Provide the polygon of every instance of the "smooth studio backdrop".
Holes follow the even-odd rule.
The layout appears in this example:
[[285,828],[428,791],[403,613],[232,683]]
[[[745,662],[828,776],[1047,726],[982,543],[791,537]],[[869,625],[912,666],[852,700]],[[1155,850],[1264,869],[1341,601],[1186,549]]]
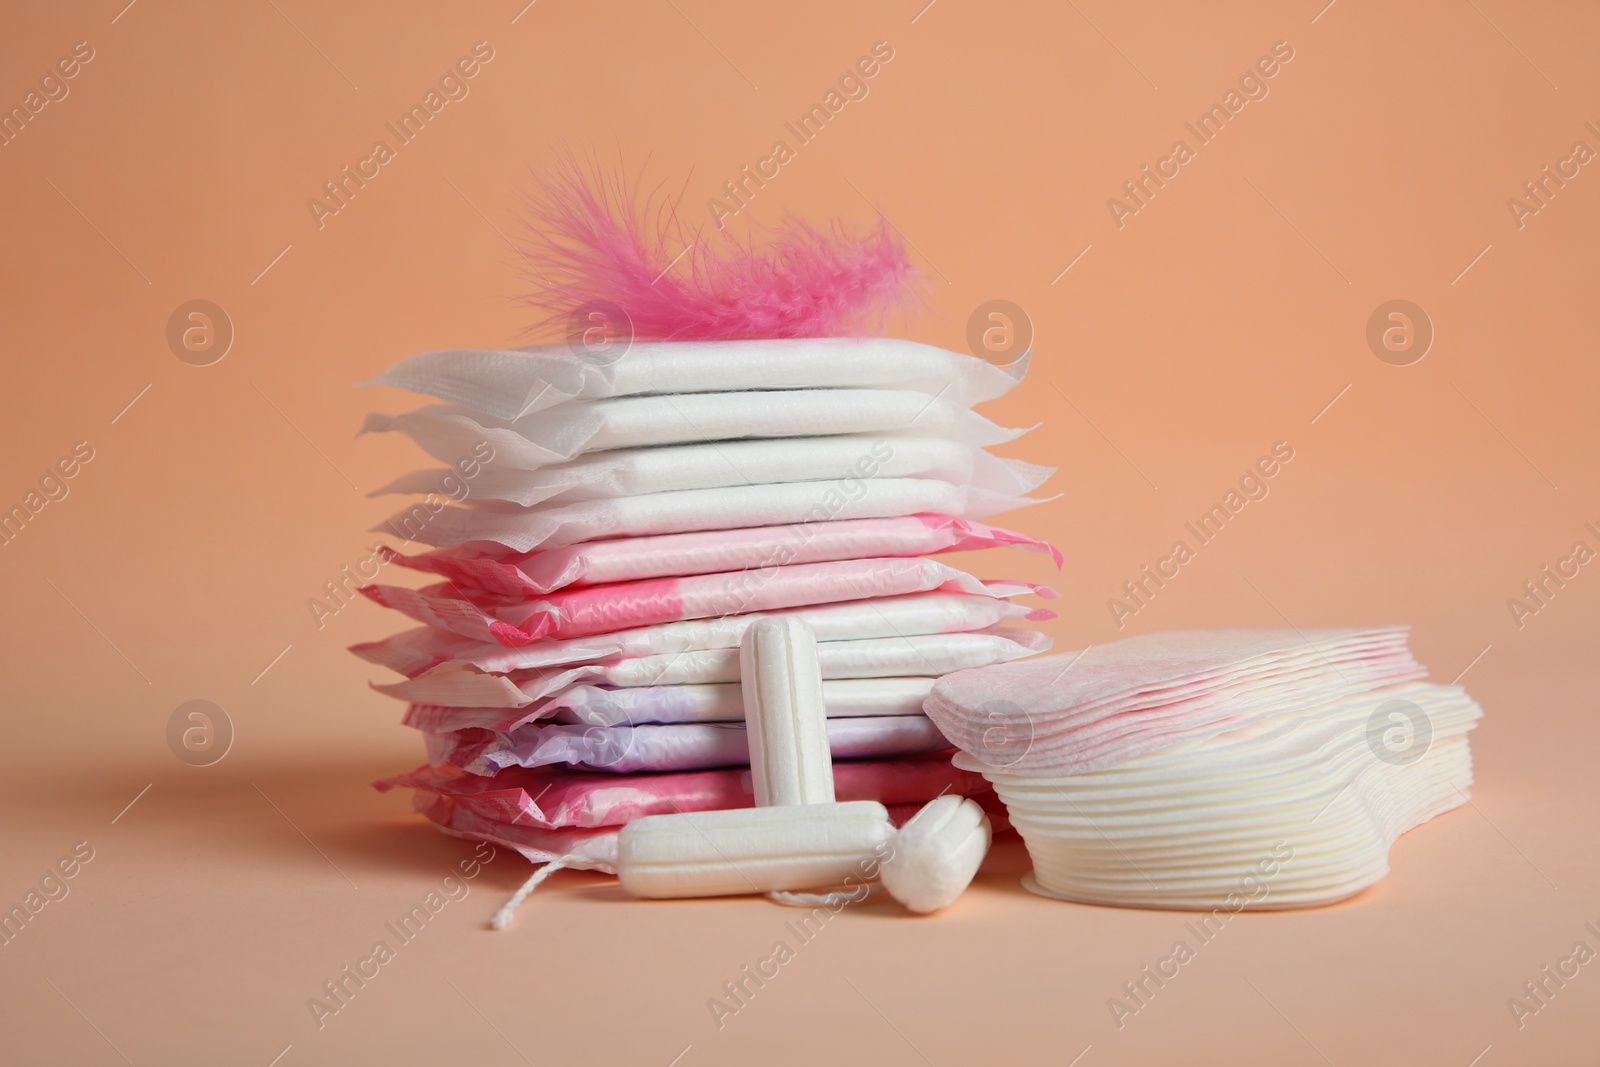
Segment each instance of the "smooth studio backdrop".
[[[1,1008],[22,1062],[374,1062],[567,1060],[680,1062],[975,1062],[1002,1047],[1015,1062],[1219,1062],[1462,1063],[1566,1063],[1594,1044],[1600,980],[1584,969],[1518,1029],[1505,1004],[1597,922],[1594,661],[1600,565],[1576,560],[1578,541],[1600,552],[1593,312],[1600,213],[1600,15],[1587,5],[1295,3],[1125,7],[1108,3],[747,5],[704,1],[416,5],[116,1],[18,8],[0,38],[5,386],[0,509],[24,508],[2,545],[6,902],[86,839],[96,856],[0,955]],[[1003,452],[1059,467],[1052,501],[1000,521],[1056,543],[1065,567],[1023,553],[966,564],[1055,586],[1059,649],[1165,628],[1412,623],[1418,657],[1484,703],[1474,802],[1401,842],[1390,879],[1355,902],[1307,915],[1249,916],[1120,1031],[1104,1001],[1172,947],[1182,916],[1058,905],[1020,893],[1021,849],[1003,848],[959,912],[922,924],[867,907],[846,916],[720,1031],[704,1003],[779,938],[786,918],[761,901],[625,906],[598,877],[557,875],[505,936],[481,925],[527,868],[502,854],[435,926],[319,1030],[304,1003],[472,849],[432,833],[366,782],[421,760],[421,745],[346,646],[399,628],[376,605],[329,600],[325,585],[366,557],[398,500],[364,493],[430,461],[402,439],[354,436],[366,409],[401,410],[416,398],[351,386],[412,351],[525,343],[517,194],[567,150],[681,196],[681,218],[715,242],[792,214],[867,228],[882,212],[926,273],[927,312],[905,328],[916,339],[966,351],[972,312],[993,299],[1022,308],[1034,336],[1032,374],[985,413],[1005,425],[1040,425]],[[1135,602],[1125,592],[1275,447],[1293,455],[1167,583]],[[221,763],[187,767],[169,748],[168,719],[192,699],[222,707],[234,736]],[[209,366],[168,324],[193,300],[232,341]],[[1369,337],[1374,311],[1400,299],[1414,310]],[[1427,328],[1432,340],[1418,361],[1403,331]]]

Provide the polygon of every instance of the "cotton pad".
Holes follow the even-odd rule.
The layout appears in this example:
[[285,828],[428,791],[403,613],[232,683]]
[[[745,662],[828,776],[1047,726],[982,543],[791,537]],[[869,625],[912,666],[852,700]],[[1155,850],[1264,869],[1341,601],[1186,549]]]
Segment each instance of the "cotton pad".
[[442,549],[407,557],[384,546],[382,558],[406,567],[443,576],[459,586],[512,596],[533,596],[569,587],[870,557],[913,556],[1007,546],[1051,553],[1059,566],[1061,554],[1046,543],[1013,532],[946,515],[916,515],[637,536],[499,556],[483,555],[463,549]]
[[628,497],[525,508],[494,509],[419,505],[399,513],[372,529],[426,545],[450,547],[482,542],[515,552],[561,547],[595,539],[801,524],[819,524],[834,520],[871,519],[932,513],[977,520],[1039,502],[928,478],[875,478],[840,481],[777,483],[651,493]]
[[[838,435],[834,436],[739,440],[592,452],[566,463],[525,470],[498,461],[484,464],[466,486],[464,498],[476,503],[501,502],[524,506],[632,496],[649,493],[767,483],[856,480],[873,477],[928,477],[1008,496],[1021,496],[1040,486],[1054,469],[996,457],[974,445],[934,437]],[[452,469],[415,471],[368,495],[408,493],[429,495],[452,483]]]
[[814,390],[726,392],[577,401],[515,419],[495,419],[458,406],[434,405],[396,416],[369,414],[360,432],[402,432],[435,458],[453,464],[485,442],[492,447],[496,461],[527,469],[570,460],[583,453],[622,448],[756,438],[895,433],[938,436],[967,444],[990,445],[1011,441],[1026,431],[1007,429],[944,397],[905,390],[861,389],[822,389]]
[[1033,594],[1055,596],[1048,588],[1023,583],[985,582],[931,559],[895,557],[786,566],[759,573],[742,572],[645,581],[568,590],[533,599],[504,597],[456,588],[446,582],[416,590],[388,585],[363,586],[361,591],[375,601],[422,622],[480,641],[492,640],[513,648],[546,637],[580,636],[683,619],[702,618],[938,590],[999,597]]
[[[382,640],[354,645],[349,650],[368,661],[412,678],[440,665],[470,666],[484,672],[501,673],[579,663],[737,647],[750,623],[767,616],[760,612],[657,624],[576,638],[548,639],[512,648],[429,627],[407,630]],[[803,619],[824,642],[917,636],[989,630],[1008,620],[1053,618],[1053,613],[987,595],[929,592],[793,608],[778,613]],[[1035,631],[1007,628],[1000,635],[1041,649],[1043,637]]]
[[619,357],[598,359],[565,343],[506,350],[455,349],[416,354],[387,369],[369,384],[407,389],[503,419],[513,419],[579,399],[586,400],[655,393],[669,394],[838,387],[896,387],[942,396],[963,407],[998,397],[1014,387],[1026,371],[1027,354],[1009,368],[900,338],[838,337],[746,341],[624,342]]

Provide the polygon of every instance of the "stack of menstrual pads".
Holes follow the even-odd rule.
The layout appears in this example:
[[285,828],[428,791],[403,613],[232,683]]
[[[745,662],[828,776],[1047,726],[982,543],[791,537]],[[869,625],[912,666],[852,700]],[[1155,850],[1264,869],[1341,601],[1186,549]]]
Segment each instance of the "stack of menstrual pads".
[[399,416],[371,415],[365,430],[402,432],[446,466],[405,476],[382,491],[415,494],[420,500],[377,528],[395,539],[385,563],[429,576],[429,585],[396,585],[393,571],[363,592],[423,625],[352,650],[400,676],[376,688],[407,703],[404,722],[425,734],[429,763],[378,785],[415,789],[418,807],[444,832],[507,844],[534,861],[614,872],[619,828],[639,815],[745,807],[753,804],[738,663],[741,637],[756,618],[777,614],[800,617],[816,633],[838,800],[879,800],[899,819],[941,793],[978,796],[1005,826],[989,782],[950,763],[950,742],[921,709],[937,679],[954,671],[1020,660],[1048,647],[1044,634],[1008,623],[1051,616],[1017,598],[1053,593],[1026,583],[978,579],[930,556],[1005,546],[1055,553],[1045,544],[981,521],[1024,504],[1051,470],[991,455],[984,448],[1018,436],[970,410],[1019,382],[1026,360],[1005,367],[908,341],[880,337],[635,343],[616,355],[561,344],[520,350],[430,352],[404,360],[376,380],[443,401]]
[[1089,903],[1147,907],[1253,909],[1305,907],[1345,898],[1384,877],[1391,843],[1408,829],[1465,802],[1473,774],[1467,736],[1482,712],[1461,688],[1426,684],[1402,628],[1310,631],[1208,631],[1153,634],[1068,654],[956,673],[937,682],[926,713],[961,750],[956,766],[983,774],[993,783],[1033,860],[1027,886],[1042,895]]

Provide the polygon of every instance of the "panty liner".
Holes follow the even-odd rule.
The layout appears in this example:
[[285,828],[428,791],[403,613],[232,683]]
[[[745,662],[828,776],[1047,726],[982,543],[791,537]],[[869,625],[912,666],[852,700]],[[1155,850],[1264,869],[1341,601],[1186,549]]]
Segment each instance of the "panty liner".
[[718,649],[736,649],[746,629],[756,620],[771,615],[792,615],[806,621],[822,642],[981,631],[1018,618],[1052,618],[1052,613],[986,595],[929,592],[795,608],[777,612],[741,614],[658,624],[575,638],[548,639],[510,649],[496,642],[484,642],[432,627],[413,628],[375,642],[353,645],[349,650],[366,660],[412,678],[442,664],[454,664],[499,673],[613,659]]
[[[1203,632],[1147,635],[1083,653],[958,672],[937,681],[926,712],[961,749],[954,763],[989,777],[1027,844],[1034,868],[1025,885],[1044,895],[1091,903],[1236,911],[1311,906],[1345,898],[1385,876],[1390,846],[1406,830],[1465,801],[1472,765],[1466,736],[1482,713],[1462,689],[1424,684],[1401,627],[1360,630]],[[1403,730],[1410,741],[1391,749],[1389,734]]]
[[1246,719],[1299,703],[1316,702],[1318,692],[1360,691],[1424,676],[1406,647],[1404,627],[1365,630],[1281,631],[1204,631],[1150,634],[1074,653],[956,672],[939,680],[926,709],[956,745],[981,760],[986,754],[1010,774],[1067,773],[1105,766],[1208,732],[1218,732]]
[[[1139,906],[1268,910],[1328,903],[1359,891],[1387,874],[1389,848],[1403,832],[1466,801],[1472,766],[1466,735],[1482,712],[1460,689],[1409,683],[1330,702],[1315,711],[1280,718],[1096,771],[1046,778],[987,772],[1028,845],[1035,869],[1029,887],[1043,894],[1083,902]],[[1374,759],[1368,732],[1373,713],[1397,699],[1424,711],[1432,735],[1414,763]]]
[[842,387],[891,387],[943,395],[964,407],[995,398],[1012,389],[1027,371],[1027,354],[1008,367],[900,338],[866,337],[669,342],[627,341],[599,355],[563,343],[504,350],[455,349],[416,354],[389,368],[368,384],[395,387],[431,396],[502,419],[512,419],[573,401],[655,393],[682,394],[729,390],[761,390]]
[[937,590],[1002,597],[1032,594],[1054,597],[1047,587],[1015,582],[984,582],[931,559],[881,558],[778,567],[766,572],[741,572],[644,581],[569,590],[536,599],[508,598],[459,589],[446,583],[415,589],[385,585],[366,585],[360,590],[379,604],[396,609],[418,621],[480,641],[493,640],[512,648],[547,637],[573,637],[690,618],[703,618]]
[[383,559],[416,570],[438,574],[460,586],[511,596],[535,596],[575,586],[775,567],[783,565],[875,557],[914,556],[1002,547],[1050,552],[1059,567],[1062,555],[1047,543],[1014,532],[947,515],[918,515],[638,536],[500,556],[483,556],[460,549],[441,549],[409,557],[384,546]]

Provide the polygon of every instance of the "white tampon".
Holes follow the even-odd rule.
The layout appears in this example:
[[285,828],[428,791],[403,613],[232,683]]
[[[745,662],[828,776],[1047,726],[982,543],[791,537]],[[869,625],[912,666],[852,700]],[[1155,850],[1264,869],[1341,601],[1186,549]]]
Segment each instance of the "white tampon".
[[621,831],[618,848],[618,874],[622,887],[632,895],[651,898],[673,898],[749,894],[863,884],[871,881],[894,832],[885,808],[875,800],[849,802],[687,812],[646,816],[632,820]]
[[943,795],[929,802],[901,827],[894,839],[892,852],[880,865],[881,882],[893,898],[913,912],[928,913],[951,905],[971,883],[990,845],[991,833],[988,817],[974,801],[955,795]]
[[788,615],[761,619],[749,627],[741,642],[739,664],[756,806],[777,806],[834,802],[835,794],[815,632],[803,621]]

